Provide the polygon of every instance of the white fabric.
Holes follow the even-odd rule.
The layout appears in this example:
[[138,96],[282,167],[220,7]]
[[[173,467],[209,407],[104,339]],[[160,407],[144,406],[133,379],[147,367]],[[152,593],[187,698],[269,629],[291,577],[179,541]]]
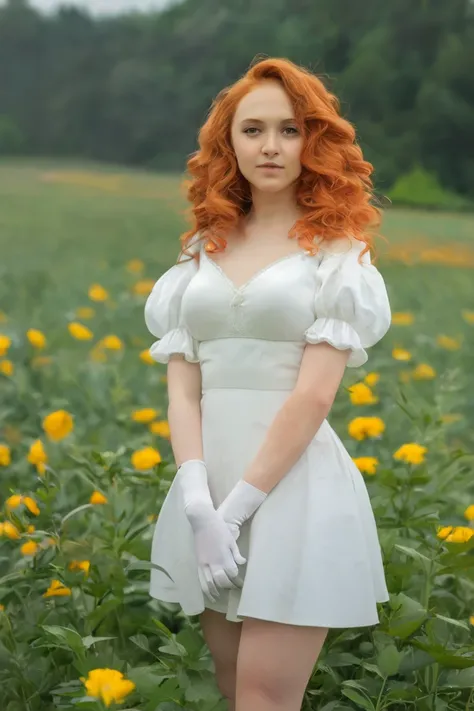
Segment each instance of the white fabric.
[[251,517],[263,502],[266,498],[268,494],[262,491],[246,481],[242,479],[235,486],[218,509],[219,512],[229,527],[236,541],[240,534],[240,529],[244,522],[251,518]]
[[194,536],[194,543],[198,568],[198,575],[203,593],[208,596],[211,601],[215,602],[219,594],[218,588],[236,588],[240,586],[234,582],[238,577],[239,573],[238,564],[243,564],[247,561],[241,556],[233,534],[223,519],[214,508],[207,481],[207,472],[205,463],[197,459],[185,461],[180,467],[176,475],[183,498],[182,507],[191,526]]
[[[202,439],[210,492],[215,506],[219,506],[245,474],[246,469],[262,445],[270,425],[294,387],[306,343],[326,341],[338,348],[351,348],[349,368],[366,361],[366,349],[382,339],[392,320],[384,280],[366,254],[363,265],[356,260],[364,245],[349,238],[314,256],[302,251],[271,263],[238,289],[201,247],[199,265],[195,260],[175,265],[161,276],[147,302],[146,313],[150,330],[163,341],[168,331],[183,328],[193,343],[193,357],[199,361],[202,375]],[[302,456],[266,498],[251,519],[242,524],[238,547],[248,563],[239,567],[244,582],[241,590],[222,590],[215,605],[205,601],[198,579],[192,532],[181,505],[175,477],[163,503],[154,532],[151,561],[159,567],[152,570],[150,594],[160,600],[179,603],[186,614],[195,616],[208,607],[222,611],[230,621],[240,621],[247,616],[292,624],[335,627],[356,627],[378,623],[377,603],[388,600],[379,542],[374,518],[364,479],[329,423],[325,420]],[[159,355],[166,362],[166,341]]]

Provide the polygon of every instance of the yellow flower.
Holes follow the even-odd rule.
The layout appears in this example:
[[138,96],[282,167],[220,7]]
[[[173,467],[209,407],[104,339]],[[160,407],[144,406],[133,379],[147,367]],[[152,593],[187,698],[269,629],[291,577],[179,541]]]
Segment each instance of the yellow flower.
[[35,529],[35,526],[31,524],[27,526],[27,533],[31,534],[34,533]]
[[106,301],[109,297],[108,293],[100,284],[94,284],[89,287],[88,295],[91,300],[97,302],[101,302]]
[[146,350],[141,351],[139,355],[140,359],[145,363],[147,364],[154,365],[157,363],[156,362],[152,357],[149,349],[144,349]]
[[153,280],[141,280],[134,285],[132,290],[135,295],[142,296],[147,296],[152,291],[155,281]]
[[151,447],[147,447],[136,451],[132,454],[131,461],[133,466],[136,470],[143,471],[149,470],[161,461],[161,455],[157,450]]
[[406,462],[410,464],[419,464],[424,461],[427,448],[416,443],[408,443],[401,446],[393,455],[395,459]]
[[468,527],[462,526],[445,526],[443,527],[439,526],[437,532],[437,537],[444,540],[448,542],[459,543],[463,543],[469,541],[472,536],[474,536],[474,530]]
[[373,438],[378,437],[385,431],[385,424],[381,418],[377,417],[356,417],[349,423],[348,430],[350,436],[359,441],[363,440],[369,437]]
[[12,495],[6,500],[5,504],[6,508],[10,510],[18,508],[21,505],[23,497],[20,495]]
[[413,378],[417,380],[425,380],[432,379],[436,377],[436,372],[433,367],[427,364],[423,363],[417,366],[413,372]]
[[131,416],[133,421],[146,424],[151,422],[157,417],[158,413],[154,408],[144,408],[137,410],[133,411]]
[[61,410],[55,411],[46,416],[43,420],[42,425],[45,432],[52,441],[59,441],[68,436],[73,429],[73,419],[70,413],[62,409]]
[[349,388],[350,397],[352,404],[357,405],[361,405],[374,404],[378,402],[378,398],[374,395],[371,389],[364,383],[357,383]]
[[38,473],[44,474],[45,470],[45,465],[48,461],[48,458],[41,440],[37,438],[30,446],[29,452],[27,458],[31,464],[36,465]]
[[375,386],[378,382],[380,378],[380,374],[379,374],[375,372],[371,372],[364,378],[364,382],[370,387],[371,387]]
[[470,521],[474,521],[474,504],[472,504],[466,508],[464,512],[464,515],[466,519]]
[[70,562],[69,566],[68,566],[71,571],[79,571],[81,570],[88,574],[90,569],[90,561],[86,560],[74,560]]
[[379,462],[378,458],[369,456],[354,458],[352,459],[356,465],[361,472],[370,475],[376,474],[376,469]]
[[101,341],[102,346],[107,349],[112,350],[120,350],[123,348],[123,344],[120,338],[115,335],[109,335],[104,337]]
[[122,673],[116,670],[105,668],[99,668],[90,671],[87,678],[81,677],[81,681],[84,683],[88,696],[102,700],[104,704],[108,707],[113,703],[122,703],[129,694],[135,689],[135,685],[132,681],[125,679]]
[[30,343],[34,348],[41,349],[45,348],[46,342],[46,337],[39,329],[29,328],[26,334],[28,339]]
[[92,494],[89,500],[89,503],[92,504],[97,505],[104,504],[108,503],[108,499],[100,492],[96,490]]
[[0,444],[0,466],[9,466],[11,462],[11,452],[9,446],[4,444]]
[[21,430],[17,427],[7,424],[3,427],[3,433],[7,441],[11,444],[18,444],[22,439],[22,435]]
[[463,319],[469,324],[474,326],[474,311],[464,310],[461,311]]
[[412,325],[415,319],[413,314],[409,312],[396,312],[392,314],[392,325]]
[[438,335],[436,339],[437,344],[443,348],[450,350],[458,350],[461,346],[461,338],[456,339],[445,335]]
[[18,508],[23,503],[29,511],[36,516],[40,514],[39,508],[35,500],[29,496],[13,495],[7,499],[5,503],[6,507],[10,510]]
[[395,360],[404,361],[409,361],[412,357],[410,352],[407,350],[403,348],[394,348],[392,351],[392,356]]
[[399,380],[404,383],[408,383],[410,380],[412,376],[412,372],[408,370],[403,370],[399,372]]
[[43,597],[67,596],[71,596],[71,589],[67,587],[60,581],[56,579],[53,579],[47,591],[43,595]]
[[53,362],[53,358],[50,356],[36,356],[31,359],[31,366],[35,368],[37,368],[45,366],[50,364]]
[[5,606],[2,604],[0,604],[0,610],[2,613],[5,609]]
[[6,359],[1,361],[0,362],[0,372],[5,375],[9,376],[13,375],[14,370],[14,366],[12,362],[12,361]]
[[39,548],[38,544],[34,541],[27,541],[21,546],[20,550],[23,556],[34,556],[37,552]]
[[142,260],[138,259],[132,259],[127,263],[126,267],[129,272],[135,274],[137,274],[142,272],[144,268],[144,264]]
[[0,334],[0,356],[5,356],[7,352],[11,345],[11,339],[7,336],[3,334]]
[[2,527],[2,534],[13,540],[17,540],[21,538],[20,533],[15,525],[9,521],[4,521]]
[[164,420],[161,420],[150,423],[149,428],[150,432],[159,436],[169,439],[170,437],[170,429],[168,421]]
[[442,415],[441,414],[440,420],[445,424],[450,424],[454,423],[463,419],[463,415],[460,413],[447,413]]
[[23,502],[28,510],[34,515],[37,516],[40,514],[40,510],[35,500],[29,496],[25,496],[24,498],[23,496]]
[[76,310],[75,314],[77,318],[85,320],[90,319],[92,319],[95,315],[95,310],[91,307],[78,307]]
[[68,328],[69,332],[75,339],[80,340],[90,340],[94,337],[92,331],[82,324],[78,322],[72,322],[68,324]]
[[474,626],[474,615],[471,615],[469,619],[470,624]]
[[100,341],[91,349],[89,356],[91,360],[95,362],[107,362],[107,356]]

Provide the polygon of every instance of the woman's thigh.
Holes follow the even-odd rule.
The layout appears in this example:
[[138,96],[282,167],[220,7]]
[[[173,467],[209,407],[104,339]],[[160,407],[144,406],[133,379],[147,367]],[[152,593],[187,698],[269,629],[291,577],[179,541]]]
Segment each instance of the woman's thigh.
[[242,627],[242,623],[231,622],[227,620],[224,614],[207,608],[200,616],[200,622],[204,638],[213,658],[216,670],[216,680],[220,691],[224,697],[233,700],[235,699],[236,666]]
[[246,618],[242,625],[237,664],[236,695],[236,711],[247,711],[251,708],[255,711],[264,711],[281,708],[285,711],[296,711],[300,709],[306,688],[327,635],[328,628],[290,625],[250,618]]

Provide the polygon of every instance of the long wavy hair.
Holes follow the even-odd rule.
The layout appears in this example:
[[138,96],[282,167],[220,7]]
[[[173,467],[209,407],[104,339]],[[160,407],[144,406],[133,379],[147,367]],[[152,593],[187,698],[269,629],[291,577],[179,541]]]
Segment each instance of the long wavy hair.
[[364,160],[361,149],[356,142],[356,132],[351,123],[339,115],[340,103],[337,97],[328,91],[321,80],[308,70],[284,58],[257,59],[239,80],[221,90],[212,103],[206,120],[198,134],[199,149],[187,160],[187,170],[192,179],[185,179],[182,185],[187,194],[192,228],[180,235],[181,249],[178,262],[183,254],[198,259],[198,251],[188,252],[190,240],[197,234],[197,242],[205,240],[207,251],[222,252],[227,244],[225,235],[232,231],[252,207],[251,186],[240,172],[231,142],[231,125],[234,114],[241,99],[265,80],[278,80],[291,101],[297,125],[303,136],[303,145],[300,157],[302,169],[296,185],[296,202],[303,210],[303,217],[296,221],[288,236],[297,239],[301,248],[315,255],[322,244],[348,235],[366,244],[359,258],[372,247],[375,231],[381,221],[381,211],[373,203],[372,164]]

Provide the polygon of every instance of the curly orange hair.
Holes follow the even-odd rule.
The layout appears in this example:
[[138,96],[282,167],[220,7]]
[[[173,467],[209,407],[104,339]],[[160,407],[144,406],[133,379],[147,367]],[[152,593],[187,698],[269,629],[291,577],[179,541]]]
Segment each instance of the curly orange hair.
[[357,144],[354,126],[339,115],[340,103],[336,96],[330,93],[319,78],[306,69],[285,58],[258,59],[237,82],[221,90],[213,102],[206,121],[200,130],[198,138],[200,148],[187,161],[187,169],[192,178],[184,181],[193,227],[180,236],[182,247],[178,261],[182,254],[198,258],[198,254],[187,252],[190,239],[197,233],[214,252],[223,251],[227,243],[224,236],[235,228],[243,215],[247,214],[252,204],[250,185],[239,170],[230,137],[232,120],[238,104],[242,98],[265,80],[277,80],[281,83],[292,104],[297,123],[303,135],[303,146],[300,158],[302,169],[298,180],[296,194],[297,204],[306,210],[304,216],[295,223],[289,234],[289,238],[297,238],[301,248],[315,254],[319,249],[313,240],[315,236],[326,242],[350,235],[366,244],[361,256],[373,246],[373,231],[381,222],[381,211],[371,203],[373,197],[371,176],[373,165],[364,160],[361,149]]

